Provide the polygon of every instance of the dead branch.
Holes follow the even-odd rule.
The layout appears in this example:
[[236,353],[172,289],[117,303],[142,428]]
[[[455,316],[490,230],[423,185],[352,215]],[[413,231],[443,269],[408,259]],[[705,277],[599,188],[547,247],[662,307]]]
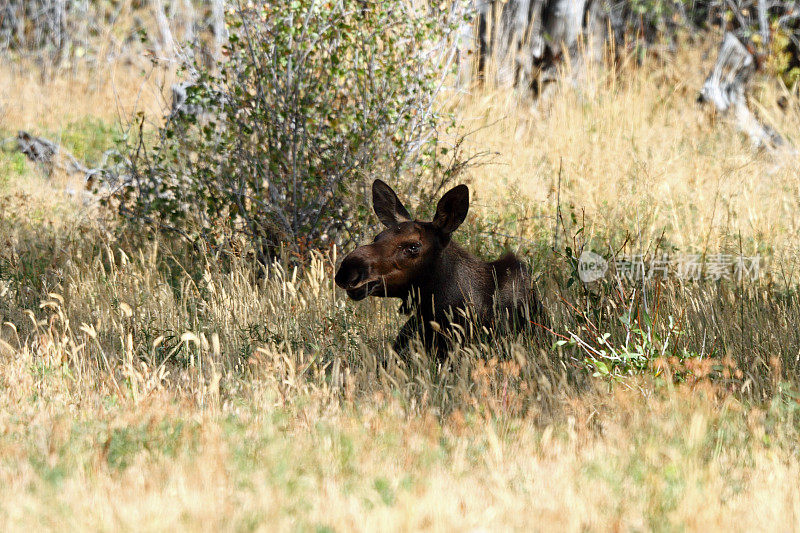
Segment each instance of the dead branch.
[[700,91],[698,101],[710,103],[721,114],[732,117],[737,128],[748,136],[756,147],[775,147],[783,144],[783,139],[771,128],[760,121],[748,106],[745,92],[748,83],[756,69],[755,58],[733,33],[727,32],[724,38],[715,64]]

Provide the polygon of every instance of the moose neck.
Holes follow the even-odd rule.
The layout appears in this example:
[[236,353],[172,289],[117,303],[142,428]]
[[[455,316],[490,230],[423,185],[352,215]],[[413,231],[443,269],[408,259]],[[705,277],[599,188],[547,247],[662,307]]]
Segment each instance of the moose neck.
[[414,285],[412,298],[414,303],[415,312],[427,318],[439,317],[450,310],[466,307],[472,303],[479,305],[481,297],[486,268],[486,263],[482,261],[451,241],[443,250],[440,256],[430,265],[430,269],[424,279]]

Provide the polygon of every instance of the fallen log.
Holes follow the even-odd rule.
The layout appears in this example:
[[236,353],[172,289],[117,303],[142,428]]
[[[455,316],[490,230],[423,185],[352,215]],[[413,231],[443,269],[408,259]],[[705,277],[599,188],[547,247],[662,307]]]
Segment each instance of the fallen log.
[[114,154],[114,150],[107,151],[104,155],[103,164],[97,168],[90,168],[83,164],[71,153],[63,149],[56,143],[43,137],[34,136],[27,132],[20,130],[17,136],[17,149],[30,160],[44,167],[49,176],[54,168],[59,168],[68,173],[79,173],[83,174],[87,188],[94,187],[96,180],[101,179],[105,185],[114,186],[119,181],[120,175],[117,168],[107,166],[108,159]]
[[783,139],[770,127],[762,123],[756,115],[748,107],[746,95],[747,84],[756,70],[755,58],[733,33],[727,32],[724,37],[717,59],[698,96],[698,102],[712,104],[717,111],[724,116],[730,116],[738,129],[747,135],[756,147],[774,148],[783,144]]
[[59,151],[59,146],[47,139],[33,136],[24,131],[18,131],[17,142],[19,151],[28,157],[29,160],[47,165],[51,165],[55,156]]

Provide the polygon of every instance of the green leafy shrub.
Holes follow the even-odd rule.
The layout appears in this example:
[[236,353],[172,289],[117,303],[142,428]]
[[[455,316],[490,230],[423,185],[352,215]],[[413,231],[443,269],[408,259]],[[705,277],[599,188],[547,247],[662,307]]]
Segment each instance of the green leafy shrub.
[[436,165],[443,151],[440,132],[453,121],[439,111],[437,96],[453,56],[447,37],[455,27],[436,12],[421,11],[403,0],[390,2],[283,0],[233,8],[227,17],[230,34],[225,61],[216,72],[187,64],[196,79],[186,86],[184,107],[174,110],[166,124],[149,143],[146,131],[127,147],[129,183],[121,202],[121,211],[131,220],[173,230],[192,241],[202,240],[216,248],[243,236],[261,260],[274,256],[281,247],[300,252],[356,239],[369,213],[364,194],[375,177],[396,183],[403,174],[406,192],[418,199],[441,188],[453,176]]

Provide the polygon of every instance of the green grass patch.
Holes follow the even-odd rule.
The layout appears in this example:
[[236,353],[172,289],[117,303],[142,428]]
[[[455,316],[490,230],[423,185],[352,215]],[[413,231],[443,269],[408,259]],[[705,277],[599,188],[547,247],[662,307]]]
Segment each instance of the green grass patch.
[[123,134],[118,123],[110,123],[95,117],[84,117],[77,120],[69,122],[60,133],[60,144],[82,162],[88,165],[96,165],[102,162],[104,152],[114,147],[117,140]]
[[28,172],[30,167],[25,157],[22,153],[3,150],[0,153],[0,193],[6,192],[13,180],[24,175]]

